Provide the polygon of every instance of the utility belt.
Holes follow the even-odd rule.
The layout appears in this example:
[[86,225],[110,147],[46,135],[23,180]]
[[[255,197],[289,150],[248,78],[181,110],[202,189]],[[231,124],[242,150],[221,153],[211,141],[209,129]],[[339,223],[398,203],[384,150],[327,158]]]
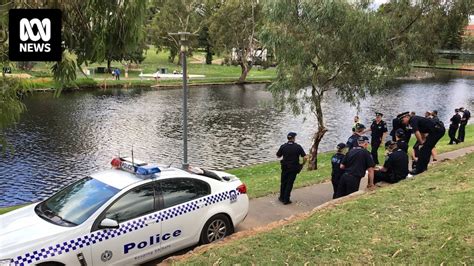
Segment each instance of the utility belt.
[[443,129],[445,128],[443,122],[439,121],[436,121],[435,124],[434,128],[435,127],[437,129]]

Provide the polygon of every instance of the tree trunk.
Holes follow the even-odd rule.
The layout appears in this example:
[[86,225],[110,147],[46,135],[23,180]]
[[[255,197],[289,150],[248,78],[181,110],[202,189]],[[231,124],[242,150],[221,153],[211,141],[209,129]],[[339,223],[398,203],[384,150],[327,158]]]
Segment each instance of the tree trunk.
[[241,68],[241,76],[239,78],[238,83],[244,83],[249,72],[251,68],[248,64],[247,62],[243,62],[243,60],[240,64]]
[[107,70],[110,74],[111,70],[111,60],[107,60]]
[[327,131],[324,124],[324,119],[321,105],[323,98],[323,94],[324,90],[323,89],[318,93],[314,85],[313,84],[312,93],[312,97],[313,103],[315,107],[315,113],[318,123],[318,129],[313,138],[313,142],[310,151],[310,156],[308,166],[308,170],[317,170],[317,162],[318,150],[319,144]]

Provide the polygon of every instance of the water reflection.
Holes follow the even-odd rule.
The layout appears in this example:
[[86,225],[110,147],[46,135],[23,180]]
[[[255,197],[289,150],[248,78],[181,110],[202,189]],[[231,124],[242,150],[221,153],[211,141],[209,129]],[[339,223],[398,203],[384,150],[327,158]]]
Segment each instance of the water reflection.
[[[17,125],[7,131],[7,137],[15,149],[15,156],[0,159],[0,206],[7,206],[44,198],[66,184],[97,170],[108,168],[111,157],[118,154],[129,154],[133,144],[135,158],[156,162],[180,164],[182,156],[181,102],[182,90],[177,90],[111,89],[96,91],[64,93],[58,99],[47,93],[38,93],[24,100],[28,110]],[[223,169],[276,159],[275,153],[289,130],[298,132],[297,140],[308,150],[317,121],[309,114],[295,117],[288,111],[279,112],[272,106],[272,95],[265,90],[265,85],[249,85],[245,86],[221,86],[194,88],[190,90],[189,103],[189,161],[194,164]],[[386,122],[401,111],[409,110],[422,114],[427,110],[437,109],[442,120],[447,123],[455,108],[462,106],[474,110],[474,77],[462,76],[453,72],[445,72],[433,80],[394,83],[382,93],[361,102],[359,115],[364,123],[369,124],[376,111],[384,112]],[[329,92],[323,106],[329,130],[320,146],[322,150],[332,149],[336,143],[346,140],[351,133],[352,119],[357,112],[356,108],[340,101],[334,92]]]

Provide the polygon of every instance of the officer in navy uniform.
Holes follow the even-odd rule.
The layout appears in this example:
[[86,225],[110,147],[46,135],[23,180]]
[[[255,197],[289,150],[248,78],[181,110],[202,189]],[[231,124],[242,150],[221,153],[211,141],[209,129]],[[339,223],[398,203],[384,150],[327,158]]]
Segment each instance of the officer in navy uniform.
[[471,115],[469,111],[463,107],[460,108],[460,112],[464,112],[463,113],[461,120],[459,129],[458,138],[459,142],[464,142],[465,134],[465,128],[468,123],[469,120]]
[[366,169],[368,172],[368,183],[367,188],[372,189],[374,186],[373,180],[374,176],[374,170],[375,164],[370,153],[366,150],[369,144],[367,136],[360,136],[358,140],[358,146],[349,151],[344,158],[341,164],[341,168],[344,172],[340,179],[336,193],[336,198],[342,197],[350,194],[359,190],[360,181],[365,175]]
[[304,157],[303,165],[306,159],[306,154],[303,148],[299,144],[295,143],[295,138],[297,134],[293,132],[289,132],[287,136],[288,142],[280,146],[279,150],[276,154],[278,158],[282,157],[284,158],[280,161],[281,167],[281,179],[280,194],[279,199],[282,203],[286,205],[292,203],[290,199],[292,188],[297,175],[301,170],[302,166],[299,162],[299,157]]
[[403,129],[399,128],[395,133],[396,139],[397,147],[402,150],[406,153],[408,153],[408,143],[404,140],[404,136],[405,134]]
[[333,191],[334,191],[333,195],[333,199],[334,199],[336,195],[336,191],[339,183],[340,178],[344,172],[344,170],[340,168],[341,163],[345,156],[344,152],[346,147],[346,144],[342,143],[340,143],[336,146],[337,152],[332,156],[331,160],[332,170],[331,176],[331,180],[333,187]]
[[402,129],[404,133],[404,137],[403,138],[406,143],[409,143],[409,141],[411,137],[411,129],[407,126],[403,125],[398,117],[395,117],[392,121],[392,128],[389,134],[392,136],[392,140],[394,141],[398,141],[396,139],[396,133],[398,129]]
[[355,125],[355,130],[351,136],[349,137],[347,142],[346,145],[348,149],[349,150],[351,150],[353,148],[358,146],[358,142],[357,141],[359,137],[363,135],[365,129],[365,125],[359,123]]
[[[445,132],[444,125],[440,122],[436,122],[431,119],[414,115],[415,116],[410,116],[409,111],[404,113],[398,115],[398,116],[404,125],[410,125],[412,129],[415,134],[416,139],[420,142],[420,147],[419,154],[416,171],[412,172],[413,175],[419,174],[427,170],[428,165],[432,151],[438,141],[444,136]],[[425,140],[422,135],[422,134],[428,134]]]
[[370,127],[371,128],[366,131],[371,131],[371,151],[372,157],[375,163],[375,164],[379,164],[378,155],[378,149],[385,138],[386,136],[388,131],[386,122],[382,120],[383,114],[379,112],[376,112],[376,118],[372,123]]
[[388,153],[387,159],[386,159],[382,168],[378,170],[375,170],[374,177],[374,184],[382,181],[389,183],[396,183],[406,178],[409,172],[408,167],[409,161],[407,153],[398,147],[397,142],[390,140],[385,143],[385,148],[387,149]]
[[451,145],[455,143],[458,144],[460,140],[456,139],[456,133],[459,127],[459,125],[461,122],[461,117],[459,114],[459,109],[455,109],[454,112],[455,112],[453,116],[450,120],[450,122],[451,122],[449,127],[448,134],[450,138],[450,140],[448,144]]

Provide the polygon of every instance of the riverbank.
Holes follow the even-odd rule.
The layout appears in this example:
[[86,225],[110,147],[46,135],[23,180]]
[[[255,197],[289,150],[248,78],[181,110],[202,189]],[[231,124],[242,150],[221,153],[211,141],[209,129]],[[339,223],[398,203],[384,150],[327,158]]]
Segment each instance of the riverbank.
[[349,262],[359,264],[470,264],[474,263],[472,233],[474,226],[471,222],[474,218],[474,206],[468,203],[474,201],[474,152],[456,159],[444,161],[433,166],[426,172],[411,179],[364,194],[358,193],[347,198],[325,204],[309,213],[291,218],[252,231],[239,233],[222,242],[198,248],[193,252],[177,258],[170,258],[166,262],[180,265],[241,264],[264,264],[269,262],[299,264],[339,264]]
[[[257,198],[279,192],[280,176],[280,165],[278,161],[272,161],[274,162],[263,163],[232,169],[226,171],[237,176],[246,184],[248,189],[247,193],[250,198]],[[319,154],[318,163],[318,170],[314,171],[307,171],[306,169],[301,172],[295,182],[294,187],[299,188],[308,186],[324,182],[330,179],[331,168],[330,159],[334,153],[334,151],[321,153]],[[437,146],[438,153],[443,153],[467,147],[474,145],[474,124],[466,126],[466,137],[465,142],[455,145],[448,145],[449,139],[447,134],[440,140]],[[10,211],[18,207],[13,206],[6,208],[0,208],[0,214]],[[379,161],[383,162],[384,160],[382,152],[379,152]],[[411,148],[414,144],[414,138],[411,138],[409,153],[411,152]]]

